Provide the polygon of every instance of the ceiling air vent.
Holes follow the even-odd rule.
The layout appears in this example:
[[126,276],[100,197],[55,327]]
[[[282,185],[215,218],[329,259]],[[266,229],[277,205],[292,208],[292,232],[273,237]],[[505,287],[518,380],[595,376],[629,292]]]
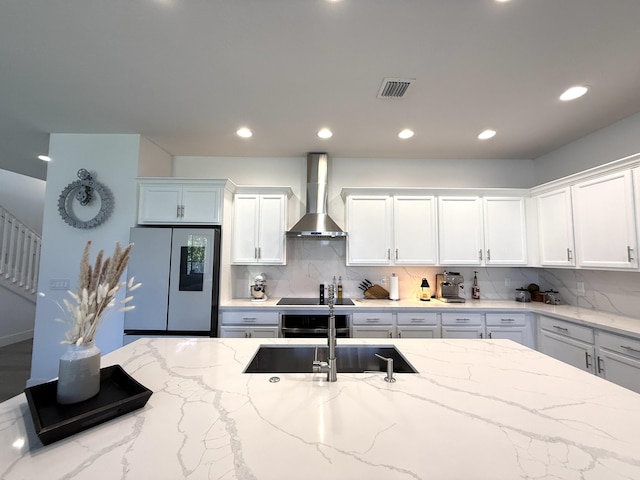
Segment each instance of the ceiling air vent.
[[403,78],[384,78],[382,84],[378,93],[377,98],[402,98],[406,92],[408,88],[415,79]]

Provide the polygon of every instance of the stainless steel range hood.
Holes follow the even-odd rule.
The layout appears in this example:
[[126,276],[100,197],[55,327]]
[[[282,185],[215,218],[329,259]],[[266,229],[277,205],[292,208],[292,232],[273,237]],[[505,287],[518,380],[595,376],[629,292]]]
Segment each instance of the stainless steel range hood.
[[287,233],[287,237],[333,238],[345,237],[347,234],[331,219],[327,213],[328,195],[328,155],[325,153],[309,153],[307,156],[307,194],[306,213]]

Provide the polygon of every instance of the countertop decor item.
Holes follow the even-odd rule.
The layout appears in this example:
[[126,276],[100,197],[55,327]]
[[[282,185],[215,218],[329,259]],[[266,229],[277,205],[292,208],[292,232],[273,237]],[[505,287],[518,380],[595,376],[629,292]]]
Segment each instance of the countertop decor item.
[[[64,343],[69,344],[68,350],[61,356],[59,364],[59,375],[57,385],[57,401],[62,404],[76,403],[95,396],[100,389],[100,350],[94,345],[94,338],[100,324],[115,305],[115,296],[119,290],[128,284],[119,280],[129,260],[130,253],[133,243],[124,248],[117,242],[113,255],[103,260],[104,252],[100,250],[93,266],[89,262],[91,241],[88,241],[84,249],[80,265],[80,271],[77,292],[68,291],[71,301],[64,299],[63,301],[71,327],[66,333]],[[122,306],[118,311],[126,311],[135,307],[124,305],[134,298],[130,296],[120,301]],[[135,290],[140,284],[134,284],[133,276],[128,283],[129,291]]]
[[125,372],[120,365],[113,365],[100,370],[100,393],[89,400],[72,405],[62,405],[57,400],[56,388],[58,381],[49,382],[25,389],[25,393],[37,435],[44,445],[49,444],[144,406],[152,394],[150,390],[139,383]]

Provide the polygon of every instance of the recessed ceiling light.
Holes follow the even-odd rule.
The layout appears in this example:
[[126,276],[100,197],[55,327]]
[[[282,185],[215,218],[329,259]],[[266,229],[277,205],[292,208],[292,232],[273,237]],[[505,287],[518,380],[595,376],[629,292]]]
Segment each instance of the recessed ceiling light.
[[478,139],[483,140],[489,139],[495,136],[497,132],[494,130],[490,129],[486,129],[477,136]]
[[321,138],[326,139],[331,138],[333,134],[328,128],[323,128],[317,132],[317,136]]
[[45,155],[39,155],[37,158],[43,161],[44,161],[48,162],[52,160],[51,159],[49,156]]
[[408,129],[404,129],[398,133],[398,137],[401,139],[406,139],[411,138],[414,134],[414,132],[412,130]]
[[253,133],[252,132],[249,128],[243,127],[241,128],[239,128],[236,132],[237,135],[243,138],[248,138],[252,137]]
[[511,0],[495,0],[496,2],[501,3],[506,3],[510,1]]
[[562,95],[558,98],[562,101],[568,101],[576,99],[584,95],[588,92],[589,88],[587,86],[583,86],[579,85],[580,86],[575,86],[571,87],[561,94]]

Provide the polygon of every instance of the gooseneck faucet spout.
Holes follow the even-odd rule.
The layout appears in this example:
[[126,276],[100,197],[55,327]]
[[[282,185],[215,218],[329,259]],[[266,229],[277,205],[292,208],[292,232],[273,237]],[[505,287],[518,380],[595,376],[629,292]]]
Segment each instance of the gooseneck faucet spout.
[[335,304],[335,296],[334,285],[328,285],[328,304],[329,308],[328,331],[328,357],[327,362],[322,362],[317,359],[317,348],[314,362],[313,363],[313,373],[327,373],[327,381],[332,382],[337,381],[336,339],[336,332],[334,306]]

